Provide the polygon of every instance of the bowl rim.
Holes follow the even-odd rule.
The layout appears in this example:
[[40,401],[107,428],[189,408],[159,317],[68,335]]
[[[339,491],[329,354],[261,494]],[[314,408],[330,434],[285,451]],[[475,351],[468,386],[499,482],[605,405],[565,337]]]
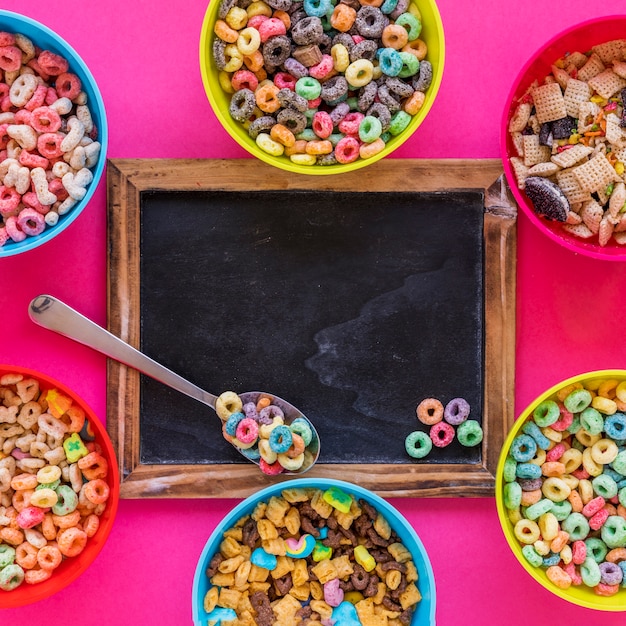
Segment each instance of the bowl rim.
[[496,471],[495,492],[497,513],[501,529],[512,553],[527,573],[545,589],[560,598],[578,606],[601,611],[626,611],[626,589],[622,591],[621,604],[617,604],[615,595],[605,599],[603,604],[603,597],[596,594],[587,587],[571,587],[567,590],[559,589],[549,580],[542,569],[531,566],[521,554],[521,547],[513,535],[512,526],[507,514],[503,499],[503,492],[504,482],[503,477],[504,465],[513,440],[536,407],[542,402],[554,396],[558,391],[567,386],[574,383],[602,378],[620,378],[626,381],[626,369],[604,369],[590,371],[575,375],[553,385],[534,399],[520,414],[511,427],[501,449]]
[[[68,228],[82,213],[95,193],[100,182],[106,165],[108,144],[108,124],[104,100],[94,76],[78,52],[60,35],[44,24],[25,15],[0,8],[0,30],[7,27],[13,32],[19,32],[19,25],[25,25],[29,29],[33,29],[58,42],[57,49],[52,51],[61,54],[69,54],[70,68],[75,71],[80,70],[81,79],[85,78],[95,98],[95,103],[90,106],[92,114],[96,111],[100,122],[98,128],[98,141],[101,145],[99,158],[96,166],[92,170],[93,180],[89,185],[85,195],[55,226],[46,228],[39,236],[29,236],[21,242],[13,242],[9,241],[0,247],[0,259],[30,251],[49,241]],[[12,21],[16,24],[10,24],[2,21]]]
[[371,491],[353,483],[336,479],[318,478],[297,478],[281,481],[264,488],[240,502],[225,515],[212,532],[206,542],[198,559],[194,576],[192,590],[192,607],[193,621],[196,626],[200,626],[205,623],[199,614],[199,595],[205,576],[205,564],[213,551],[212,544],[216,543],[225,531],[245,513],[254,503],[265,500],[287,488],[312,488],[327,489],[331,487],[337,487],[349,492],[356,496],[368,499],[386,518],[392,527],[399,528],[410,536],[417,548],[423,570],[420,574],[420,580],[426,579],[426,589],[419,588],[423,599],[427,597],[430,604],[428,613],[429,625],[434,626],[436,609],[436,584],[433,569],[427,551],[416,531],[400,511],[382,497]]
[[[561,40],[574,34],[592,27],[596,28],[607,22],[617,22],[626,23],[626,15],[621,15],[609,15],[592,18],[572,25],[562,30],[550,38],[536,50],[524,63],[512,82],[506,98],[500,124],[500,154],[505,175],[512,193],[517,203],[527,217],[535,227],[550,239],[571,252],[577,253],[600,260],[619,261],[626,261],[626,246],[611,245],[603,248],[596,244],[560,232],[556,229],[547,227],[545,219],[535,213],[526,197],[517,186],[517,180],[509,161],[509,143],[508,122],[514,110],[514,100],[517,93],[521,91],[522,86],[529,86],[533,80],[526,78],[533,65],[538,62],[547,51],[558,45]],[[612,37],[597,40],[598,44],[611,39]],[[568,50],[562,49],[560,54],[564,54]],[[557,61],[557,55],[553,60]]]
[[325,175],[352,172],[372,164],[389,155],[405,143],[419,128],[430,111],[437,97],[443,77],[446,49],[443,22],[436,0],[410,0],[422,12],[422,7],[427,6],[433,17],[433,23],[428,22],[428,28],[433,30],[432,37],[437,40],[438,54],[437,63],[433,65],[433,78],[423,105],[417,114],[413,116],[409,126],[399,135],[390,140],[382,151],[368,159],[360,159],[348,164],[335,164],[326,166],[314,165],[308,166],[295,164],[284,156],[276,157],[268,154],[255,146],[254,142],[248,141],[235,132],[231,132],[230,127],[233,121],[222,109],[217,101],[216,90],[221,89],[216,78],[212,78],[210,53],[213,34],[212,24],[217,15],[220,0],[212,0],[208,5],[201,26],[199,46],[199,58],[202,81],[211,109],[226,133],[251,156],[273,166],[293,173],[309,175]]
[[69,562],[68,570],[55,578],[54,574],[47,580],[35,585],[23,584],[15,590],[8,592],[0,591],[0,610],[23,607],[48,598],[64,590],[89,568],[97,558],[107,541],[116,520],[119,504],[119,494],[120,478],[114,448],[105,426],[84,399],[64,383],[52,376],[28,367],[4,363],[0,363],[0,375],[14,372],[37,379],[40,384],[58,389],[78,403],[85,412],[87,418],[97,434],[98,442],[105,451],[109,461],[109,471],[107,479],[111,495],[105,519],[101,521],[95,536],[89,539],[86,550],[91,550],[88,562],[77,561],[76,564]]

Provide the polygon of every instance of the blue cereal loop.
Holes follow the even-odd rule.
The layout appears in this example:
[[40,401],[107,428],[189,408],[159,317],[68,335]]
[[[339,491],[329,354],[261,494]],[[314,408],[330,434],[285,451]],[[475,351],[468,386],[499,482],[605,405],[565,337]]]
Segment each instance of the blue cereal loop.
[[237,412],[231,414],[226,422],[224,429],[226,433],[232,437],[235,437],[237,427],[240,421],[242,421],[245,417],[244,413]]
[[393,12],[396,8],[399,0],[385,0],[381,6],[380,7],[381,12],[384,14],[389,14]]
[[534,457],[537,451],[537,444],[534,438],[526,434],[516,435],[511,445],[510,454],[515,460],[521,463],[529,461]]
[[516,476],[519,478],[524,478],[531,479],[540,477],[542,473],[541,467],[532,463],[519,463],[516,468]]
[[522,428],[522,431],[534,439],[537,447],[543,450],[547,450],[551,447],[551,442],[543,433],[536,423],[532,421],[527,421]]
[[291,431],[288,426],[279,425],[270,432],[269,443],[271,449],[278,454],[286,453],[292,445],[293,439]]
[[551,553],[542,558],[542,563],[543,567],[548,567],[558,565],[561,559],[560,553]]
[[626,414],[619,412],[617,412],[612,415],[606,417],[604,421],[604,428],[606,435],[615,441],[623,439],[626,435]]

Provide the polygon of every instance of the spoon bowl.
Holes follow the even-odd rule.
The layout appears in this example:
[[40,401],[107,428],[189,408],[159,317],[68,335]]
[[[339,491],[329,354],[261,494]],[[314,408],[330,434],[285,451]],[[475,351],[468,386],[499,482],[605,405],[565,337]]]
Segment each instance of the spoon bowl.
[[[41,295],[34,298],[29,305],[29,315],[32,321],[39,325],[90,347],[105,355],[146,375],[216,410],[217,396],[198,387],[136,349],[51,295]],[[311,430],[312,436],[311,442],[307,445],[302,466],[295,470],[285,470],[280,474],[303,474],[316,464],[320,450],[319,436],[313,424],[294,405],[271,393],[255,391],[237,394],[244,405],[250,402],[256,403],[261,396],[269,397],[273,405],[279,408],[284,415],[284,422],[287,426],[297,419],[304,419]],[[248,460],[260,465],[260,461],[235,444],[231,444]]]

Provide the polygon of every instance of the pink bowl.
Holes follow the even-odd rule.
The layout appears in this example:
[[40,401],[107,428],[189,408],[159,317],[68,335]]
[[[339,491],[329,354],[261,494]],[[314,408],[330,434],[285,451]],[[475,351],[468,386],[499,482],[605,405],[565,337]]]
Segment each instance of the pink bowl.
[[626,15],[616,15],[589,20],[569,28],[552,38],[530,58],[518,74],[509,93],[501,123],[501,156],[505,173],[514,197],[521,209],[535,226],[553,240],[571,251],[598,259],[618,261],[626,261],[626,246],[621,246],[613,241],[603,247],[598,244],[595,238],[591,241],[578,238],[564,230],[561,223],[547,220],[534,212],[532,204],[524,192],[518,189],[515,175],[509,161],[509,156],[515,154],[508,129],[509,121],[515,110],[517,101],[526,91],[535,79],[542,81],[551,71],[551,65],[567,52],[587,52],[592,46],[616,39],[626,38]]

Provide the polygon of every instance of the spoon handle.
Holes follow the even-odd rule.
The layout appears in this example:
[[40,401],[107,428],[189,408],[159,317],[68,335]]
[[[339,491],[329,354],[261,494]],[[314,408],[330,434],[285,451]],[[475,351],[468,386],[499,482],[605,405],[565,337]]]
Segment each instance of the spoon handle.
[[43,327],[56,332],[92,348],[101,353],[119,362],[129,366],[180,392],[215,409],[216,396],[205,391],[150,358],[51,295],[40,295],[32,300],[29,306],[29,313],[31,320]]

